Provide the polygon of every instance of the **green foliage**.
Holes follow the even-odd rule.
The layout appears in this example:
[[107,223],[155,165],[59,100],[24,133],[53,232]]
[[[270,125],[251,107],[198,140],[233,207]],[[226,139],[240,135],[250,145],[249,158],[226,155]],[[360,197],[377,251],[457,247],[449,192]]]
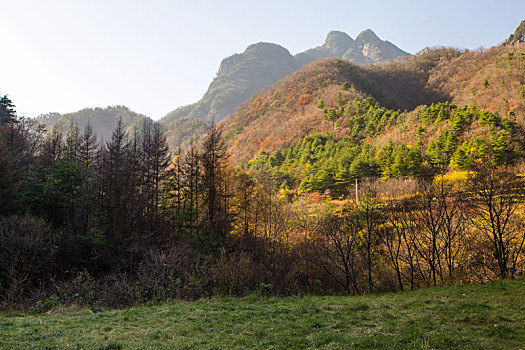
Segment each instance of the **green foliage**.
[[[433,172],[444,171],[450,166],[461,169],[467,169],[473,166],[479,161],[486,159],[497,165],[513,163],[519,153],[516,147],[517,128],[516,123],[495,113],[472,106],[458,107],[448,102],[425,106],[415,114],[418,124],[415,134],[418,138],[412,144],[394,143],[390,140],[385,144],[374,145],[372,141],[391,127],[396,127],[408,134],[410,126],[400,117],[401,113],[381,106],[372,99],[366,99],[356,99],[344,107],[339,112],[331,108],[324,108],[327,119],[331,121],[337,120],[337,127],[345,127],[347,136],[337,139],[331,134],[322,135],[318,134],[306,137],[295,146],[270,154],[262,154],[248,164],[249,169],[268,172],[275,182],[284,186],[298,188],[299,192],[310,191],[324,192],[328,190],[337,195],[342,194],[354,178],[377,177],[384,179],[402,177],[418,177],[423,170],[427,171],[429,166]],[[487,128],[485,136],[465,138],[465,133],[476,128]],[[434,136],[425,145],[422,140],[427,133],[434,130],[442,130]],[[344,100],[340,94],[338,100]]]
[[339,114],[333,109],[326,109],[322,111],[327,111],[325,112],[327,120],[332,121],[334,121],[338,119],[339,118]]
[[350,132],[351,137],[356,140],[362,140],[368,137],[376,136],[382,133],[388,127],[395,125],[401,112],[392,110],[381,106],[370,97],[363,100],[359,99],[354,100],[353,103],[347,105],[345,112],[348,119],[348,127],[351,131]]
[[381,178],[386,179],[392,177],[409,177],[418,175],[422,164],[422,156],[420,147],[414,147],[407,145],[399,145],[394,147],[390,141],[380,152],[379,160],[381,172]]
[[0,97],[0,125],[14,122],[16,118],[15,106],[14,105],[7,95],[3,95],[5,96]]
[[50,297],[43,300],[38,300],[35,304],[31,309],[32,312],[37,313],[43,313],[51,310],[60,305],[60,298],[55,294],[54,294],[50,296]]
[[[420,120],[428,123],[432,122],[435,126],[443,120],[448,120],[449,127],[442,131],[437,138],[429,142],[426,151],[429,161],[434,167],[442,169],[450,165],[457,166],[462,169],[466,169],[474,165],[476,161],[488,158],[494,164],[508,164],[517,156],[517,151],[513,145],[516,137],[516,123],[506,118],[502,118],[496,113],[479,109],[475,106],[466,106],[459,108],[447,103],[443,103],[424,108],[419,116]],[[479,125],[488,129],[484,137],[477,137],[466,140],[462,140],[465,131]]]
[[345,105],[346,101],[346,99],[344,99],[340,91],[339,93],[336,100],[337,100],[337,102],[339,106],[339,107],[343,107]]
[[429,106],[425,106],[419,114],[419,119],[424,122],[429,123],[438,123],[449,119],[452,112],[457,107],[449,102],[433,104]]
[[236,348],[316,349],[331,348],[417,349],[467,349],[472,348],[495,349],[519,349],[525,341],[524,281],[519,279],[482,285],[452,285],[440,288],[428,288],[408,293],[369,294],[362,296],[309,296],[294,298],[260,297],[254,295],[244,298],[209,299],[192,302],[180,301],[169,303],[112,310],[71,309],[41,314],[17,313],[0,315],[0,349],[53,348],[125,349],[143,347],[160,349],[209,348],[231,349]]
[[259,296],[268,297],[273,295],[273,285],[271,284],[261,282],[259,286],[259,290],[258,292]]
[[286,187],[293,187],[298,186],[299,191],[314,191],[323,192],[327,190],[338,193],[344,190],[354,177],[371,177],[378,176],[379,169],[374,148],[368,145],[360,146],[348,138],[337,140],[331,135],[321,135],[318,134],[304,138],[296,147],[289,148],[276,152],[271,155],[262,155],[247,165],[251,169],[260,171],[267,169],[276,183],[284,183]]

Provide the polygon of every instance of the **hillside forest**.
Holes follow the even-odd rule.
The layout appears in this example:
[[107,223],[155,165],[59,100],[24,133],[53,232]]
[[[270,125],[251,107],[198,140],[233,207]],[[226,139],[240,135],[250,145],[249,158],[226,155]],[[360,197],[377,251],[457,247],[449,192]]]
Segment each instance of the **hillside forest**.
[[175,298],[195,299],[209,296],[250,295],[358,294],[409,290],[452,283],[482,283],[521,276],[525,273],[525,167],[524,158],[525,94],[525,46],[504,45],[486,50],[428,49],[403,61],[359,66],[333,57],[314,62],[250,98],[228,119],[207,129],[206,136],[184,148],[170,149],[163,126],[144,117],[129,129],[119,120],[111,135],[101,141],[90,124],[47,128],[36,120],[19,116],[8,95],[0,99],[0,307],[5,308],[29,308],[44,311],[58,304],[123,306]]

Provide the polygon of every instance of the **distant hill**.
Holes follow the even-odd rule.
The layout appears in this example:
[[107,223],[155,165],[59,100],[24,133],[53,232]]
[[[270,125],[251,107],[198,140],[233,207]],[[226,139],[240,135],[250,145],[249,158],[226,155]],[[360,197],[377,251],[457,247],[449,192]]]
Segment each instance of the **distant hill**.
[[39,116],[37,120],[49,129],[56,127],[65,132],[70,127],[71,123],[77,124],[82,130],[89,122],[97,136],[98,140],[109,140],[113,131],[117,125],[118,120],[121,119],[127,131],[131,132],[135,127],[139,127],[147,117],[141,114],[134,112],[123,106],[112,106],[105,108],[87,108],[77,112],[64,114],[54,113]]
[[[259,43],[251,45],[242,53],[232,55],[221,62],[218,72],[202,99],[191,105],[181,107],[167,114],[161,121],[168,128],[168,138],[172,147],[178,147],[188,142],[187,136],[191,135],[191,130],[203,130],[203,123],[218,122],[234,112],[239,105],[250,97],[257,91],[268,86],[294,72],[302,66],[320,58],[333,57],[345,59],[357,63],[376,63],[394,60],[411,55],[388,42],[380,39],[369,29],[359,34],[355,41],[345,33],[333,31],[329,33],[323,45],[293,56],[284,48],[278,45],[270,43]],[[172,123],[181,118],[186,118],[184,122]],[[192,129],[188,130],[182,129],[190,125]],[[199,119],[189,123],[189,119]],[[200,128],[194,128],[198,123]]]

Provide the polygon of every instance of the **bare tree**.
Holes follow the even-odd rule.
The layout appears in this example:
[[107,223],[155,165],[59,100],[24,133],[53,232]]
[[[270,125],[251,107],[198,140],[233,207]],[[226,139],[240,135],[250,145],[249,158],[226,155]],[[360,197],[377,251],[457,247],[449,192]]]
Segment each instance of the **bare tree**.
[[439,240],[441,232],[443,228],[445,214],[446,202],[440,194],[444,191],[443,182],[436,183],[429,181],[421,181],[420,186],[420,193],[416,200],[416,207],[414,212],[417,220],[419,233],[416,237],[416,243],[415,247],[418,254],[426,263],[428,270],[428,284],[437,285],[438,277],[441,278],[442,274]]
[[338,216],[332,213],[327,213],[320,222],[315,237],[315,254],[317,254],[317,260],[326,274],[327,274],[348,293],[356,294],[360,294],[358,283],[358,247],[359,241],[358,237],[361,229],[359,222],[355,215],[345,216]]
[[501,279],[513,276],[516,271],[518,261],[525,242],[525,235],[523,218],[516,212],[523,199],[523,181],[507,169],[487,165],[478,169],[468,180],[468,195],[465,201],[470,224],[479,232],[478,243],[483,246],[489,243],[492,248],[490,253],[492,256],[485,257],[487,261],[494,261],[496,265],[487,267],[494,269]]
[[362,256],[366,266],[367,274],[367,285],[368,293],[372,291],[374,286],[373,275],[373,271],[377,262],[376,256],[378,251],[378,229],[380,221],[380,212],[377,199],[369,189],[365,189],[362,193],[360,198],[359,207],[356,211],[357,218],[362,234],[358,235],[359,241],[359,251]]

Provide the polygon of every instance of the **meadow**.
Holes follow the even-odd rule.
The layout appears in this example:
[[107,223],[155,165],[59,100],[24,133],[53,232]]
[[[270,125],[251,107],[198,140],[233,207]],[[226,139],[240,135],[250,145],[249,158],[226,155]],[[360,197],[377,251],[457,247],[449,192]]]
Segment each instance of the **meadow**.
[[44,313],[10,311],[0,314],[0,348],[5,349],[207,349],[229,348],[286,349],[343,349],[348,348],[383,349],[525,349],[525,280],[519,279],[482,285],[453,285],[437,288],[428,288],[401,293],[372,294],[361,296],[308,296],[288,298],[254,295],[242,298],[227,298],[192,301],[175,301],[159,304],[148,304],[123,309],[81,308],[58,306]]

